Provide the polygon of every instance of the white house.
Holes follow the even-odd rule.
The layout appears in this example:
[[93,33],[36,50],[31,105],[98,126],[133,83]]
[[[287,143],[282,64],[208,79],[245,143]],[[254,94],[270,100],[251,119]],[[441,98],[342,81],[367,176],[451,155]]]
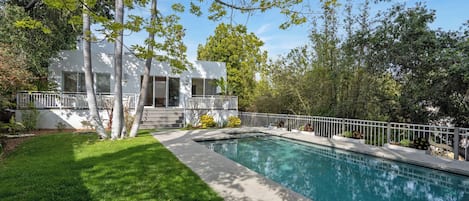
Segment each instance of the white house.
[[[182,111],[186,123],[195,117],[187,117],[194,114],[192,110],[199,109],[212,114],[220,122],[225,121],[230,115],[237,115],[237,97],[216,96],[221,92],[215,83],[220,78],[226,79],[226,67],[224,62],[197,61],[181,73],[176,73],[169,64],[154,61],[151,68],[149,86],[145,103],[145,110],[158,110],[160,114],[166,111]],[[61,124],[71,128],[83,128],[83,122],[89,118],[87,107],[83,63],[83,54],[81,49],[61,51],[57,58],[52,61],[49,67],[49,81],[54,81],[57,85],[57,92],[27,92],[19,93],[17,97],[17,119],[21,119],[22,114],[32,102],[41,113],[37,127],[51,129],[56,128]],[[95,86],[101,116],[105,121],[109,120],[108,115],[111,106],[110,101],[114,92],[113,44],[105,43],[97,43],[92,45],[92,63]],[[123,57],[123,82],[124,104],[133,112],[137,102],[143,76],[145,61],[136,57],[131,52],[126,52]],[[148,121],[152,121],[150,116],[144,117]]]

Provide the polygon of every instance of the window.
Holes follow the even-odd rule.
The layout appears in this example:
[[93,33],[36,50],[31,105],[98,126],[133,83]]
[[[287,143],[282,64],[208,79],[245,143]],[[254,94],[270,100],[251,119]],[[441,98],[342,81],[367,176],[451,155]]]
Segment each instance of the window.
[[85,78],[84,73],[70,72],[63,72],[63,80],[64,78],[63,87],[63,91],[68,92],[84,92],[86,91],[85,82]]
[[192,96],[200,96],[204,95],[203,90],[204,86],[203,83],[203,79],[195,78],[193,78],[192,81]]
[[192,81],[192,96],[196,96],[209,95],[207,96],[213,95],[217,95],[217,90],[216,79],[207,79],[193,78]]
[[216,80],[214,79],[206,79],[205,82],[205,95],[217,95],[217,87]]
[[110,74],[104,73],[96,73],[96,92],[99,93],[110,93],[110,87],[111,89],[110,82]]
[[[86,92],[85,78],[85,74],[80,72],[63,72],[63,91],[66,92]],[[110,74],[104,73],[95,73],[97,74],[96,75],[92,77],[97,78],[95,79],[96,91],[98,93],[110,93]]]

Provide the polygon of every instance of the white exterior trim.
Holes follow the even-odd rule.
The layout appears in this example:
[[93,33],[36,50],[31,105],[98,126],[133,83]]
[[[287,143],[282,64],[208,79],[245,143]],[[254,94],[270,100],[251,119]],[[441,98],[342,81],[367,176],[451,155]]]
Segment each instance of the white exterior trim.
[[[169,78],[180,78],[179,107],[184,107],[183,103],[187,98],[191,97],[192,78],[204,79],[204,84],[206,79],[227,79],[226,65],[222,62],[197,61],[193,64],[193,68],[188,67],[188,69],[179,74],[173,72],[172,68],[168,63],[164,63],[153,61],[149,76],[159,76],[167,78],[166,85],[167,90],[169,83]],[[63,90],[63,71],[70,72],[84,72],[83,65],[83,55],[82,50],[67,50],[59,53],[58,58],[52,60],[51,64],[48,69],[49,71],[49,80],[57,83],[59,92]],[[139,93],[140,89],[140,77],[143,73],[145,62],[143,59],[136,58],[133,54],[127,53],[123,57],[123,75],[128,78],[123,84],[123,93]],[[106,73],[110,74],[111,85],[110,93],[114,93],[114,74],[113,63],[114,57],[113,53],[102,44],[92,44],[92,61],[93,73]]]

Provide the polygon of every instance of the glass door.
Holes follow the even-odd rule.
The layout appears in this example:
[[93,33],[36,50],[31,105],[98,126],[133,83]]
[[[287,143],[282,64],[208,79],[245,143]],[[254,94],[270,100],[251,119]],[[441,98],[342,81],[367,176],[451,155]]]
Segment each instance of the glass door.
[[169,86],[168,99],[168,106],[179,106],[179,99],[180,83],[179,78],[169,78]]
[[[152,76],[150,76],[150,78],[148,82],[148,86],[146,92],[147,90],[147,95],[144,104],[144,106],[152,106],[154,105],[153,100],[153,93],[154,89],[153,85],[154,79],[153,81],[154,77]],[[142,87],[143,80],[143,76],[141,76],[141,85]]]
[[154,106],[157,107],[166,107],[167,104],[166,99],[166,77],[154,77],[155,81],[154,94],[154,98],[155,102]]

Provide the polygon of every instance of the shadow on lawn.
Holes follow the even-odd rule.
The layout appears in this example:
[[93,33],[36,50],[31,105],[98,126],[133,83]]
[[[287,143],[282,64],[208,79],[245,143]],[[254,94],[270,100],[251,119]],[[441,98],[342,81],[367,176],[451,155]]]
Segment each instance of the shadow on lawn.
[[0,200],[92,200],[87,188],[84,185],[74,161],[73,143],[77,143],[81,140],[84,141],[88,140],[84,138],[77,139],[79,141],[63,139],[63,135],[50,135],[39,137],[34,140],[29,140],[25,142],[20,146],[0,164]]
[[92,197],[107,200],[218,200],[217,195],[191,171],[183,165],[167,150],[161,144],[153,143],[154,144],[142,145],[98,157],[88,158],[77,162],[80,166],[87,167],[80,173],[86,187],[90,190]]
[[[110,141],[98,142],[95,136],[83,136],[52,135],[39,138],[33,141],[28,141],[16,151],[10,155],[7,161],[0,165],[0,200],[147,200],[222,200],[210,188],[191,171],[183,165],[167,150],[159,143],[152,143],[132,144],[129,149],[122,145],[122,141],[108,142]],[[87,149],[87,145],[94,146],[99,144],[95,149],[116,149],[105,154],[97,154],[77,160],[77,150]],[[154,140],[150,137],[144,140]]]

